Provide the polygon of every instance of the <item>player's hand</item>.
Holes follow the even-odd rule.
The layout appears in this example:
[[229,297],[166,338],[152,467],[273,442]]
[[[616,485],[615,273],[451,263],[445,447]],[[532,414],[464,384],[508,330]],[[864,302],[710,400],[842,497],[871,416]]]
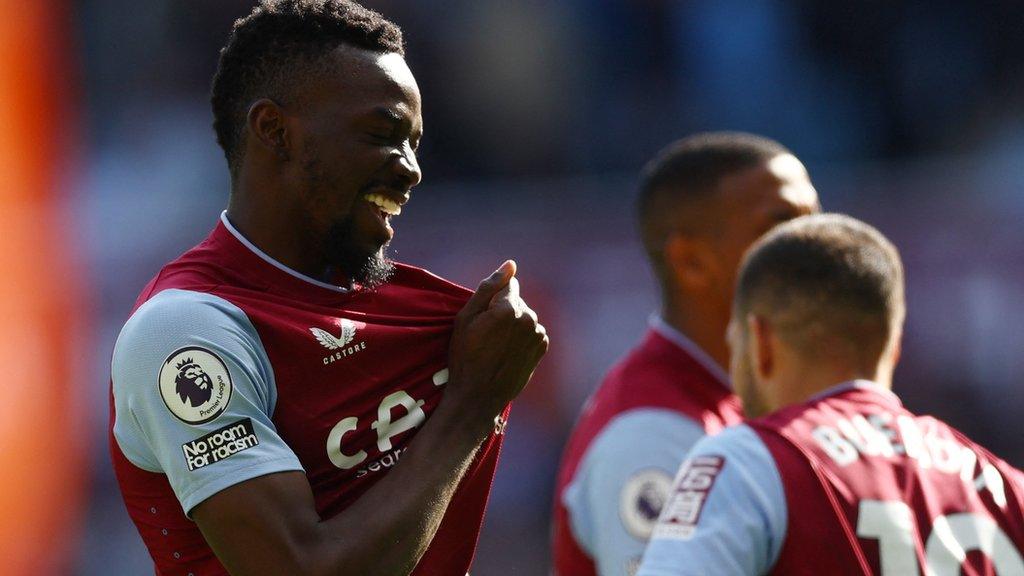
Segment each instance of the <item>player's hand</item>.
[[449,365],[451,376],[446,397],[468,410],[477,412],[488,423],[525,387],[541,358],[547,350],[549,341],[544,326],[540,324],[535,312],[520,298],[515,261],[506,261],[492,274],[481,282],[477,290],[457,316],[451,344]]

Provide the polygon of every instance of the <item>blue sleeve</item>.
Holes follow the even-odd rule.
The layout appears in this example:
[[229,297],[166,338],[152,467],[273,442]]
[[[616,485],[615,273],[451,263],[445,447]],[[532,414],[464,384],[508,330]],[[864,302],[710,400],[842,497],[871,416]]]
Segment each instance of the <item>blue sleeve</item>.
[[668,494],[673,474],[691,446],[705,433],[699,424],[675,412],[662,409],[637,409],[619,415],[595,438],[584,455],[572,481],[563,494],[563,503],[568,513],[571,529],[578,544],[593,559],[599,576],[622,576],[634,574],[645,546]]
[[698,575],[705,576],[753,576],[767,573],[775,563],[781,550],[787,527],[786,501],[780,476],[771,454],[754,431],[744,424],[700,441],[690,453],[673,481],[672,492],[655,528],[639,571],[640,576]]
[[140,307],[124,326],[115,345],[112,363],[112,379],[115,415],[114,436],[126,459],[142,469],[166,475],[186,514],[202,501],[233,484],[274,472],[303,469],[296,456],[278,435],[271,419],[276,399],[273,371],[254,327],[242,310],[217,296],[181,290],[165,290]]

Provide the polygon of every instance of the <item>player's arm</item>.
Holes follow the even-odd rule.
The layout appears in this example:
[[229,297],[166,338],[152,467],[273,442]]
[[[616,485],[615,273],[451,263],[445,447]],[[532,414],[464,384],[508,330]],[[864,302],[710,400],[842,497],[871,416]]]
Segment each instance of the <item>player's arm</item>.
[[290,472],[268,475],[226,488],[197,506],[192,515],[221,562],[235,575],[326,575],[367,574],[405,575],[410,573],[430,543],[458,484],[487,432],[471,421],[459,422],[459,415],[444,416],[440,406],[403,456],[402,462],[341,514],[324,521],[316,513],[312,491],[304,473]]
[[786,501],[780,477],[770,453],[753,430],[746,426],[738,426],[698,442],[681,467],[674,481],[671,493],[658,521],[638,572],[639,576],[737,576],[755,576],[767,573],[777,560],[786,533],[787,519]]
[[611,421],[593,441],[584,456],[573,479],[563,494],[562,501],[568,513],[569,523],[575,540],[593,560],[598,574],[602,576],[630,576],[634,574],[661,509],[669,494],[673,476],[688,451],[704,434],[703,428],[692,420],[670,410],[645,408],[625,412]]
[[483,282],[457,318],[450,353],[451,380],[441,403],[416,437],[398,465],[339,516],[321,521],[315,510],[312,492],[304,474],[284,473],[255,478],[219,492],[197,506],[192,515],[221,562],[235,575],[391,575],[408,574],[421,558],[437,530],[453,494],[481,444],[493,428],[494,419],[525,385],[547,347],[547,336],[533,313],[519,297],[514,264],[506,264]]

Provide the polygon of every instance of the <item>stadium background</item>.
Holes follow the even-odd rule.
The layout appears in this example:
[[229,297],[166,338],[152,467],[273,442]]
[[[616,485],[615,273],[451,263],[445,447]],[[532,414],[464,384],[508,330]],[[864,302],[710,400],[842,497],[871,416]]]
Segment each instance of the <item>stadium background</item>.
[[[470,286],[507,256],[519,260],[523,290],[552,333],[552,351],[514,411],[473,574],[546,575],[550,495],[561,445],[581,404],[607,367],[637,339],[656,300],[634,230],[632,203],[635,173],[667,141],[700,129],[743,129],[778,138],[807,162],[827,210],[845,211],[876,225],[901,247],[908,269],[909,322],[896,388],[914,410],[937,414],[1019,466],[1024,464],[1024,393],[1024,231],[1024,2],[963,0],[834,2],[766,0],[369,0],[407,32],[409,60],[424,93],[426,134],[420,156],[426,179],[397,223],[396,256]],[[207,87],[231,22],[253,4],[243,0],[82,0],[77,2],[0,0],[0,210],[3,216],[0,297],[0,362],[5,398],[0,404],[0,510],[0,564],[8,574],[130,575],[152,573],[145,550],[124,511],[108,461],[106,439],[108,369],[112,343],[138,291],[158,268],[207,234],[225,203],[228,174],[210,128]]]

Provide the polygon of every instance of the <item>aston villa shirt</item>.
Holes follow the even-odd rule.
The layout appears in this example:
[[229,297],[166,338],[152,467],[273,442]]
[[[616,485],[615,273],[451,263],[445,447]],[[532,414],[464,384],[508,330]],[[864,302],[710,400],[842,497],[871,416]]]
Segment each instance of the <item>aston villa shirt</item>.
[[1024,475],[941,421],[909,413],[892,392],[866,380],[841,384],[801,404],[794,405],[698,442],[679,471],[639,571],[640,576],[699,575],[961,576],[1024,575]]
[[[374,290],[346,289],[306,277],[271,259],[239,234],[223,214],[220,223],[203,242],[163,268],[142,292],[115,345],[112,363],[110,447],[117,477],[128,510],[154,560],[156,572],[162,575],[227,575],[189,515],[194,506],[227,487],[269,473],[304,470],[313,490],[317,512],[326,519],[342,512],[399,463],[416,434],[441,400],[448,379],[447,358],[454,318],[472,292],[419,269],[399,264],[390,282]],[[470,567],[497,461],[504,425],[498,422],[465,475],[430,546],[414,575],[464,575]]]
[[627,356],[613,367],[585,407],[566,446],[557,479],[552,532],[554,576],[633,576],[668,494],[674,472],[697,440],[743,420],[739,398],[732,392],[727,375],[696,344],[655,316],[645,337]]

